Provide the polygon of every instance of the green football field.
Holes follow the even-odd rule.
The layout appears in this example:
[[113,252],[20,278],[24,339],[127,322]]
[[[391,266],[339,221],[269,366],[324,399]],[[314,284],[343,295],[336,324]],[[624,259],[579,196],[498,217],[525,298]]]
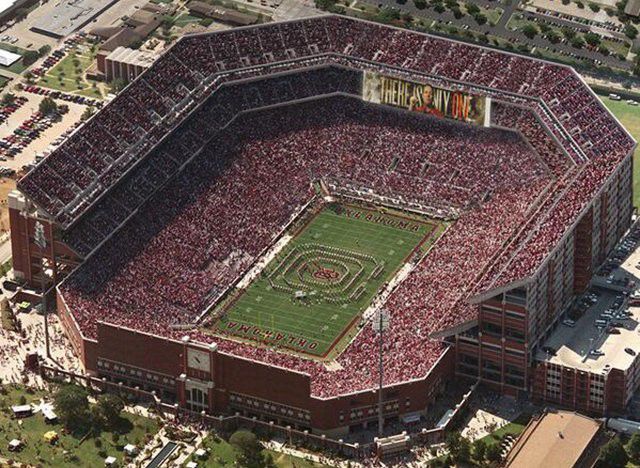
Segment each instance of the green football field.
[[228,302],[222,315],[213,325],[213,332],[239,337],[323,358],[350,330],[384,284],[392,278],[406,260],[413,255],[421,255],[435,239],[441,230],[438,222],[388,211],[366,209],[358,206],[333,204],[326,205],[293,234],[293,238],[248,287]]

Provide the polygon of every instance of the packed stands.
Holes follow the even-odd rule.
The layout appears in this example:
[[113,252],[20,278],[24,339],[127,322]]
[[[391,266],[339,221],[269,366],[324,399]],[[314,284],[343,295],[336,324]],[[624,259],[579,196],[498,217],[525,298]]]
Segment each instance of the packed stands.
[[[187,114],[226,80],[233,79],[229,71],[248,66],[268,66],[276,62],[289,60],[291,67],[307,65],[303,59],[327,52],[398,66],[477,86],[487,86],[498,92],[519,93],[529,96],[542,96],[550,110],[560,118],[567,117],[562,123],[571,140],[589,146],[584,152],[592,158],[606,151],[625,150],[629,137],[610,119],[604,116],[602,122],[588,120],[588,116],[602,109],[592,93],[585,92],[580,80],[569,68],[492,51],[419,34],[341,17],[329,16],[266,26],[184,37],[138,80],[131,84],[108,106],[83,127],[68,144],[53,152],[47,164],[39,166],[20,183],[20,188],[67,227],[74,222],[130,168],[144,158],[169,130],[175,128]],[[51,183],[52,173],[48,165],[53,165],[71,175],[69,187]],[[242,74],[268,73],[268,68],[259,72],[257,68],[245,70]],[[586,109],[576,117],[570,111],[576,106]]]
[[[95,339],[97,319],[178,339],[212,301],[248,269],[312,195],[311,182],[325,179],[355,192],[369,192],[427,206],[455,208],[458,217],[429,253],[393,291],[385,304],[393,317],[385,357],[385,385],[424,376],[441,355],[444,346],[432,336],[474,321],[478,310],[467,302],[470,296],[532,275],[634,148],[633,142],[571,68],[336,15],[183,37],[156,63],[18,184],[20,189],[61,224],[65,240],[80,256],[90,256],[59,288],[83,335]],[[368,70],[491,97],[491,130],[368,105],[359,101],[362,71]],[[331,367],[275,350],[215,337],[220,350],[312,375],[312,395],[326,397],[370,388],[377,383],[377,371],[369,364],[377,342],[370,327],[364,327]],[[211,342],[212,336],[194,328],[189,333],[196,341]]]
[[[240,275],[275,238],[297,209],[312,197],[311,182],[326,176],[348,179],[382,193],[386,191],[419,198],[427,205],[432,200],[466,206],[485,200],[482,210],[468,211],[439,242],[439,248],[421,264],[391,298],[391,309],[397,319],[395,346],[411,346],[442,326],[444,311],[457,302],[471,286],[470,281],[492,257],[524,215],[540,191],[551,179],[546,166],[518,135],[510,131],[476,128],[439,119],[407,116],[399,121],[397,111],[380,109],[355,99],[339,97],[245,115],[210,141],[182,173],[147,203],[141,211],[62,286],[64,297],[84,333],[95,336],[96,314],[104,320],[161,334],[173,325],[192,323],[208,302]],[[349,368],[367,358],[367,331],[341,358]],[[417,369],[399,358],[397,373],[389,372],[391,382]],[[345,390],[343,376],[336,375],[336,381],[322,380],[331,387],[317,389],[321,393]],[[405,329],[406,320],[422,324],[420,334]],[[422,288],[428,283],[434,300],[426,302]],[[106,232],[111,228],[103,218],[94,230]],[[502,224],[492,223],[497,212],[510,221]],[[462,248],[471,240],[475,248],[470,254]],[[437,310],[422,309],[426,304],[440,304]],[[421,346],[439,350],[439,345],[430,342]],[[449,259],[446,271],[441,268],[444,257]],[[99,212],[108,218],[108,210]]]

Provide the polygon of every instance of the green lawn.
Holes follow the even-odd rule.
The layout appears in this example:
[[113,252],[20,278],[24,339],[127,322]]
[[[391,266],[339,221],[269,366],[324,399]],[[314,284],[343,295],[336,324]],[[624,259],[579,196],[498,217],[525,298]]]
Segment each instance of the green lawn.
[[521,414],[518,418],[481,439],[487,444],[487,446],[501,443],[502,439],[507,435],[517,436],[521,434],[531,418],[531,414]]
[[175,19],[174,24],[175,27],[182,28],[188,24],[193,23],[198,23],[203,19],[198,17],[187,14],[189,13],[184,13]]
[[102,98],[101,90],[92,87],[92,82],[85,77],[87,70],[93,63],[95,56],[95,52],[88,48],[83,51],[75,50],[66,56],[52,68],[39,80],[37,84],[52,89],[68,92],[72,92],[95,98]]
[[284,347],[315,356],[324,356],[369,305],[381,286],[393,276],[409,255],[431,236],[439,224],[415,217],[409,218],[394,213],[335,204],[326,206],[306,224],[253,282],[226,305],[226,313],[214,326],[215,331]]
[[[26,397],[28,403],[37,402],[44,396],[50,397],[52,395],[39,392],[30,395],[21,388],[6,386],[7,395],[0,395],[0,438],[0,457],[27,463],[58,467],[73,466],[93,467],[104,466],[104,456],[114,456],[122,466],[123,448],[128,442],[141,447],[146,438],[156,433],[159,429],[155,420],[124,413],[118,428],[119,438],[114,444],[113,433],[103,432],[98,435],[84,434],[65,434],[60,424],[49,425],[45,423],[41,414],[37,413],[30,417],[20,420],[11,419],[10,406],[19,404],[21,395]],[[12,453],[7,450],[8,442],[14,438],[22,440],[26,445],[21,451]],[[43,440],[43,435],[52,429],[61,436],[57,444],[51,445]]]
[[[599,96],[604,103],[634,137],[636,140],[640,141],[640,106],[630,106],[624,101],[614,101],[605,96]],[[640,149],[636,149],[634,156],[633,175],[633,202],[635,207],[640,207]]]
[[[226,466],[235,466],[237,459],[237,453],[231,445],[223,439],[213,436],[209,436],[203,442],[200,447],[206,449],[209,453],[206,459],[202,459],[196,460],[199,467],[206,468],[218,468]],[[278,468],[329,468],[325,465],[284,454],[268,450],[264,453],[270,453]],[[194,460],[193,455],[184,463]]]

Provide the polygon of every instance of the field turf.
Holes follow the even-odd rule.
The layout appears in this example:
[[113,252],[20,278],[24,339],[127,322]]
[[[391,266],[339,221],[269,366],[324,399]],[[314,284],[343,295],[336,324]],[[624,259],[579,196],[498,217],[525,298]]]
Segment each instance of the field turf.
[[437,222],[354,206],[333,204],[326,205],[306,222],[276,257],[272,259],[259,276],[227,304],[221,318],[214,323],[214,332],[256,341],[318,357],[325,357],[355,323],[384,284],[392,278],[407,258],[420,253],[439,231]]

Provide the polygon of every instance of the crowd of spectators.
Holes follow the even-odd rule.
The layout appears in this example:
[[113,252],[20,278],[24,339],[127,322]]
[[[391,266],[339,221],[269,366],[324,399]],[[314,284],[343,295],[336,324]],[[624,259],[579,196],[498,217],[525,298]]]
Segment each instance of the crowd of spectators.
[[[402,30],[341,17],[324,17],[186,37],[179,41],[146,72],[92,119],[64,145],[20,183],[20,187],[66,227],[78,218],[129,169],[141,159],[198,104],[226,82],[241,78],[271,73],[278,62],[287,61],[290,68],[309,66],[308,59],[328,53],[401,67],[479,87],[487,87],[496,92],[518,93],[525,96],[540,97],[557,117],[562,119],[568,141],[580,143],[586,155],[590,157],[627,148],[629,139],[609,116],[604,115],[596,99],[569,68]],[[57,184],[55,174],[64,174],[67,184]]]
[[359,75],[356,71],[340,70],[334,67],[327,67],[276,77],[268,77],[254,81],[249,84],[231,84],[222,88],[159,145],[106,195],[70,230],[65,235],[65,240],[78,254],[87,255],[136,210],[148,197],[175,175],[176,171],[195,155],[228,124],[232,117],[246,111],[260,107],[269,106],[335,93],[354,94],[360,87]]
[[[98,197],[101,201],[67,233],[67,241],[82,255],[103,244],[60,288],[84,335],[95,338],[97,319],[161,334],[183,335],[176,325],[191,324],[213,297],[217,297],[255,261],[312,195],[311,182],[323,179],[349,180],[353,188],[432,206],[455,206],[460,214],[430,253],[391,294],[386,305],[393,317],[385,352],[386,385],[425,375],[442,353],[443,345],[429,336],[473,319],[476,310],[465,301],[470,294],[531,274],[631,150],[632,141],[570,68],[356,20],[333,16],[185,37],[21,182],[19,187],[64,224],[73,223]],[[386,65],[401,67],[392,73],[412,78],[411,70],[435,84],[492,96],[492,124],[516,130],[527,138],[528,144],[516,132],[475,127],[373,107],[351,98],[337,97],[245,114],[247,110],[336,92],[360,95],[360,69],[384,71]],[[365,326],[337,359],[338,367],[330,371],[317,362],[234,341],[219,340],[221,350],[311,374],[313,395],[328,396],[369,388],[377,382],[376,367],[369,365],[377,344],[373,331]],[[195,329],[189,333],[198,341],[212,338]],[[336,68],[308,69],[329,64],[355,69]],[[55,183],[62,173],[68,184]],[[257,80],[235,85],[238,79]],[[302,68],[308,71],[278,75]]]
[[[246,114],[211,139],[180,174],[144,205],[143,209],[61,286],[65,300],[85,335],[96,336],[96,318],[160,334],[193,322],[209,301],[232,283],[274,240],[298,209],[313,197],[312,182],[327,177],[347,179],[364,188],[417,199],[422,203],[458,203],[466,213],[449,229],[430,256],[422,262],[392,296],[388,304],[394,318],[389,347],[407,349],[420,346],[425,352],[413,361],[398,353],[389,354],[396,361],[388,363],[390,382],[404,379],[411,373],[426,370],[438,356],[442,346],[427,338],[430,333],[448,325],[446,310],[461,300],[484,264],[489,261],[552,177],[544,163],[517,133],[499,129],[474,128],[446,120],[405,115],[398,120],[398,111],[378,107],[353,98],[335,97]],[[377,378],[364,364],[375,341],[366,328],[339,359],[345,369],[362,368],[362,374],[335,373],[313,381],[319,395],[343,391],[356,384],[367,385]],[[242,345],[237,351],[253,357],[265,351]],[[496,226],[492,224],[497,213],[509,220]],[[235,348],[239,344],[225,341],[221,346]],[[304,360],[303,368],[316,365]],[[426,284],[431,299],[425,301]]]

